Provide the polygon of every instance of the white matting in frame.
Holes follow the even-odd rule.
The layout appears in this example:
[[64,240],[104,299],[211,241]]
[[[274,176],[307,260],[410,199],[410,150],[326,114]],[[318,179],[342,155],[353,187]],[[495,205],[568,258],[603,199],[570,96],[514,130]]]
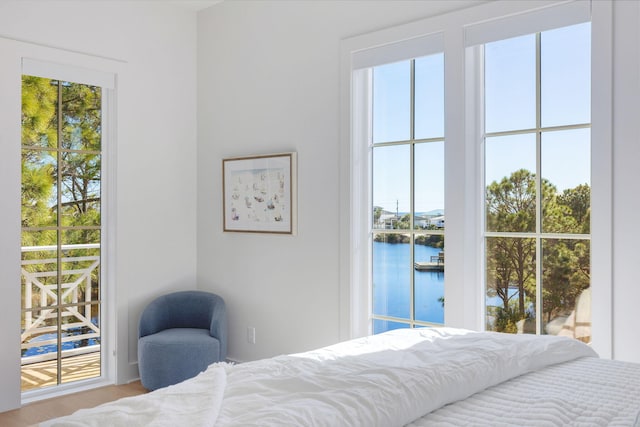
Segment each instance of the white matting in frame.
[[242,157],[223,159],[223,230],[231,232],[245,232],[295,234],[296,230],[296,152]]

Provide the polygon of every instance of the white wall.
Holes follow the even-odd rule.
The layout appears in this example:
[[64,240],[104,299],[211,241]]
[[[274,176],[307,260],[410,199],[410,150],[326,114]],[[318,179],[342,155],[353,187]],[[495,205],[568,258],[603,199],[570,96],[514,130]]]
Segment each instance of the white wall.
[[[338,341],[340,334],[338,275],[340,267],[348,255],[339,253],[339,208],[337,198],[342,183],[338,175],[339,149],[339,52],[341,39],[423,18],[472,3],[373,1],[334,2],[228,1],[201,12],[198,17],[198,275],[200,286],[221,294],[229,304],[230,326],[229,356],[243,361],[287,352],[304,350]],[[640,292],[637,280],[636,242],[640,241],[640,222],[636,219],[640,204],[635,196],[640,179],[638,137],[640,94],[638,65],[640,6],[635,2],[616,2],[614,8],[614,218],[613,311],[614,315],[613,354],[616,358],[640,362],[640,317],[636,316]],[[296,237],[222,233],[221,159],[232,156],[275,152],[295,149],[298,153],[299,201],[299,229]],[[245,329],[256,326],[256,345],[247,344]]]
[[640,269],[639,259],[640,225],[639,215],[640,211],[640,65],[640,3],[628,1],[614,3],[614,39],[613,56],[614,60],[613,75],[614,98],[613,107],[614,142],[613,177],[614,184],[613,237],[614,288],[613,293],[613,335],[614,357],[618,359],[640,362]]
[[[170,290],[196,287],[196,60],[196,12],[164,5],[114,2],[10,2],[0,2],[0,37],[20,40],[116,59],[119,64],[117,103],[116,211],[110,219],[115,222],[117,252],[114,275],[108,280],[116,289],[119,340],[117,344],[118,380],[122,382],[137,378],[137,324],[141,308],[155,296]],[[14,254],[19,224],[14,218],[19,201],[15,187],[19,180],[19,166],[4,162],[19,161],[19,122],[17,138],[6,137],[6,132],[0,134],[1,153],[11,152],[11,157],[2,157],[0,196],[4,204],[11,199],[10,218],[0,217],[0,254]],[[16,354],[19,343],[14,340],[20,315],[15,310],[16,298],[1,298],[0,313],[11,313],[11,319],[3,318],[4,327],[0,329],[1,357]],[[13,407],[20,390],[3,380],[0,396],[0,411]],[[19,289],[19,270],[1,263],[3,287]],[[14,378],[19,366],[2,363],[0,367],[0,378]],[[0,64],[0,76],[14,65],[4,57]]]
[[[331,344],[340,339],[339,255],[339,149],[340,41],[344,38],[466,6],[473,2],[355,1],[350,2],[226,1],[198,14],[198,279],[201,287],[222,294],[228,305],[230,334],[229,358],[249,360]],[[298,152],[298,236],[222,233],[221,159],[234,156],[289,151]],[[247,344],[246,327],[256,327],[256,344]]]

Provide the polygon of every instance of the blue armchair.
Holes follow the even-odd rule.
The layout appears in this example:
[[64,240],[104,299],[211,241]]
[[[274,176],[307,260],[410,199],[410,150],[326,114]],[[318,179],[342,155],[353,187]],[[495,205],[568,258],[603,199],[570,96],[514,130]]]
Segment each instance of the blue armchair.
[[224,300],[218,295],[201,291],[182,291],[165,295],[157,298],[147,305],[142,314],[139,325],[138,355],[139,371],[142,384],[148,391],[178,383],[194,376],[203,371],[212,363],[225,360],[227,352],[227,320]]

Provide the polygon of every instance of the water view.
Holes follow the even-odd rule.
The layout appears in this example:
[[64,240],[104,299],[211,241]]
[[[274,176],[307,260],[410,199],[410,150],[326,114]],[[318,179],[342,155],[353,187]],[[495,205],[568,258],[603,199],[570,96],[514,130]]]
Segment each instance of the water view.
[[[405,243],[395,243],[373,242],[373,294],[374,314],[409,319],[410,297],[410,274],[415,274],[415,319],[422,321],[440,324],[444,324],[444,308],[441,300],[444,296],[444,273],[440,271],[419,271],[414,269],[410,257],[410,245]],[[434,257],[438,257],[442,249],[424,245],[415,245],[415,261],[429,261]]]

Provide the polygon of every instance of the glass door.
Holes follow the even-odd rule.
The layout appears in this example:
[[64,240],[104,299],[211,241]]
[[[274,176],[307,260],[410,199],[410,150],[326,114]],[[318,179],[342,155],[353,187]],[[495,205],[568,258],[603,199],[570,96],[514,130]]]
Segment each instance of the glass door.
[[23,392],[101,376],[101,312],[100,308],[101,242],[102,87],[32,76],[22,75],[22,123],[21,294],[21,375]]

